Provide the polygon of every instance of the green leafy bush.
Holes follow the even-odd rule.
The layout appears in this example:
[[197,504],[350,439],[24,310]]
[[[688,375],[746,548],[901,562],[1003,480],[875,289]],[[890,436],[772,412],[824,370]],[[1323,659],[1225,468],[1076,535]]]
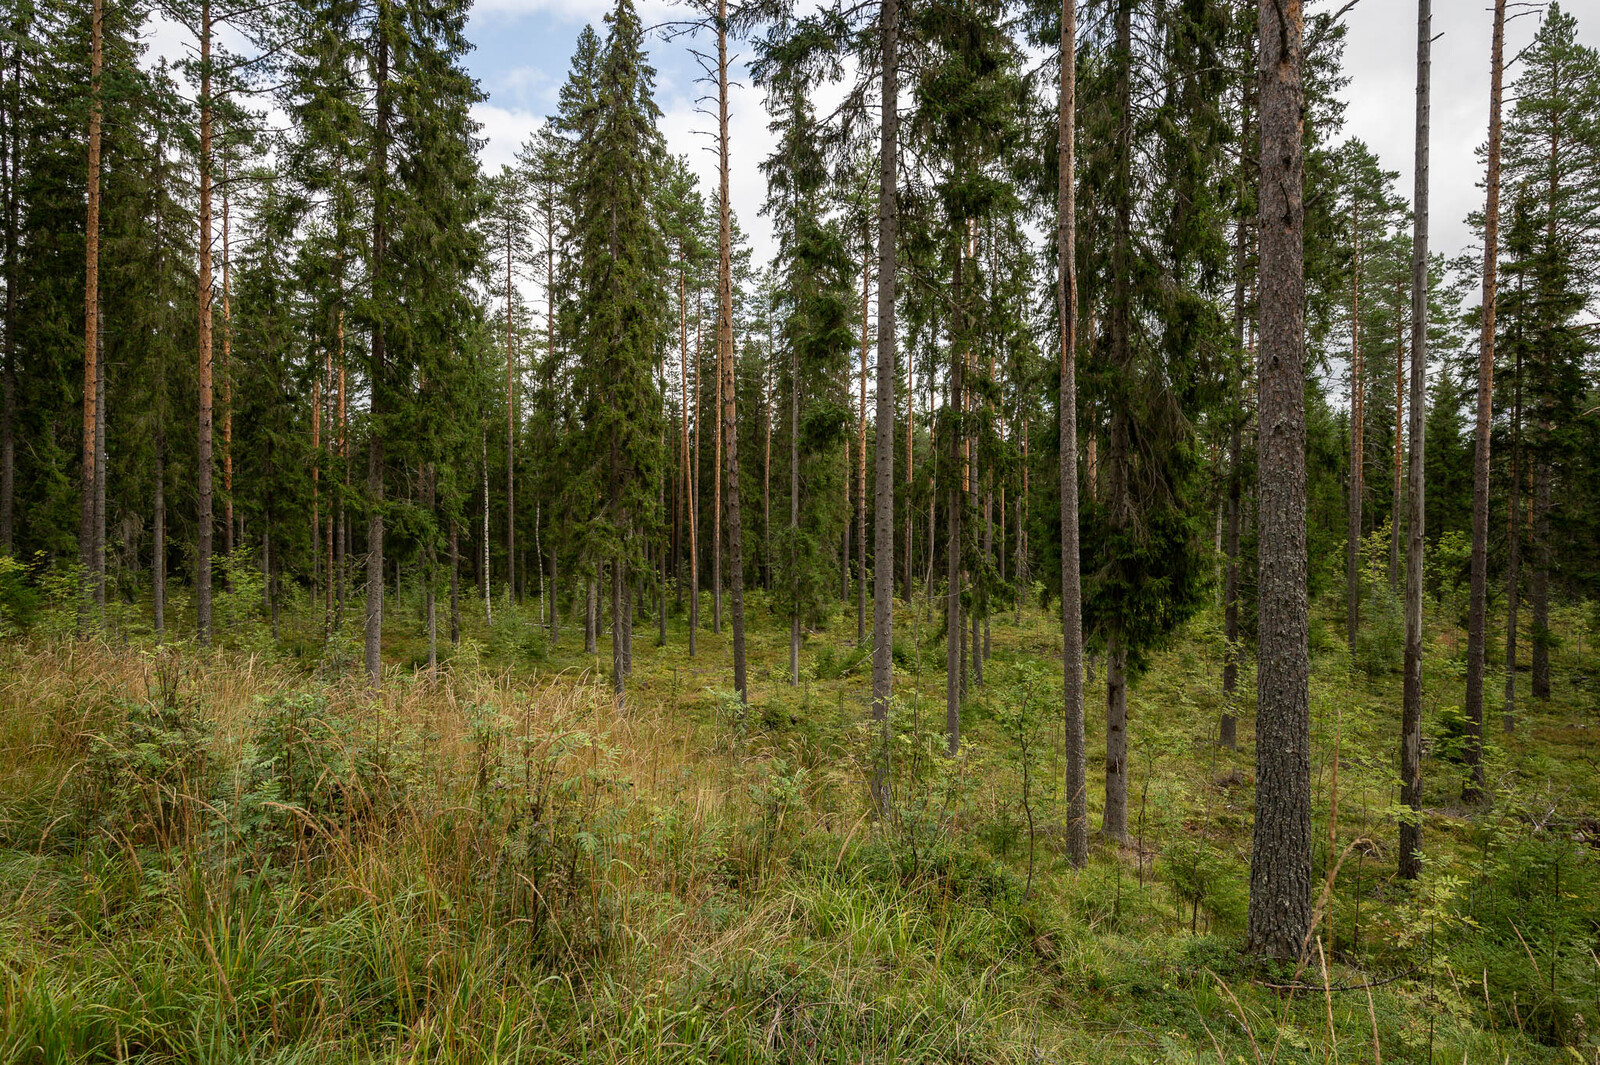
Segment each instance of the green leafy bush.
[[158,701],[126,703],[120,720],[110,731],[94,735],[84,770],[79,804],[84,826],[130,844],[168,846],[192,840],[203,824],[216,767],[211,748],[211,729],[191,705],[181,702],[173,692],[165,692]]

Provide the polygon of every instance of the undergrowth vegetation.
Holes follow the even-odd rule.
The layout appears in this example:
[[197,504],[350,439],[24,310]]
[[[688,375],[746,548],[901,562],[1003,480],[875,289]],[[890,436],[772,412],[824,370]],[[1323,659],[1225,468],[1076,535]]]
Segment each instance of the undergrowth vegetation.
[[[1394,878],[1398,682],[1377,651],[1353,667],[1336,636],[1319,633],[1313,686],[1317,933],[1301,969],[1261,968],[1240,953],[1247,898],[1252,756],[1213,745],[1220,666],[1216,618],[1203,615],[1133,686],[1131,847],[1100,846],[1081,872],[1061,861],[1059,686],[1052,622],[1036,612],[994,619],[995,654],[968,704],[962,756],[944,757],[934,622],[905,615],[892,734],[886,750],[866,723],[862,650],[828,629],[809,635],[801,686],[787,686],[787,631],[779,621],[752,626],[753,700],[747,709],[726,694],[722,637],[702,635],[700,658],[686,659],[677,612],[660,647],[641,618],[630,706],[616,711],[572,630],[551,642],[532,609],[496,606],[496,630],[469,616],[466,641],[438,672],[396,667],[379,694],[301,639],[316,621],[285,614],[276,642],[243,615],[229,650],[158,647],[136,632],[103,644],[33,634],[0,647],[0,1062],[152,1061],[1137,1062],[1595,1062],[1600,1051],[1600,815],[1592,641],[1560,648],[1557,701],[1529,706],[1515,733],[1491,737],[1487,801],[1461,803],[1456,632],[1430,634],[1425,877],[1412,889]],[[875,819],[863,781],[885,759],[891,768],[892,816]],[[390,661],[417,660],[396,624]]]

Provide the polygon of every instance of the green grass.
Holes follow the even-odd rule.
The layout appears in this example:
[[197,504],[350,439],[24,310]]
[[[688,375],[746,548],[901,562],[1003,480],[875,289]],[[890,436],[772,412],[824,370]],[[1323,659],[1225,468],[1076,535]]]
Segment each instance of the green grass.
[[[259,622],[239,621],[218,652],[155,647],[128,617],[117,639],[88,644],[35,635],[0,650],[0,1061],[1049,1062],[1373,1062],[1600,1062],[1600,776],[1595,767],[1597,657],[1588,634],[1558,649],[1555,701],[1524,705],[1515,735],[1491,731],[1489,803],[1462,805],[1460,771],[1446,760],[1464,642],[1454,629],[1431,630],[1427,662],[1425,878],[1413,888],[1393,878],[1399,677],[1351,673],[1332,616],[1316,618],[1312,709],[1317,895],[1338,868],[1307,969],[1260,968],[1240,953],[1247,900],[1253,765],[1250,698],[1243,700],[1240,752],[1214,747],[1221,657],[1215,616],[1202,616],[1135,681],[1130,700],[1132,847],[1097,844],[1085,870],[1062,861],[1056,628],[1038,611],[996,616],[986,685],[971,692],[960,759],[942,758],[943,679],[937,620],[919,607],[898,613],[893,818],[875,821],[863,781],[876,753],[866,719],[868,684],[851,608],[806,641],[801,686],[787,685],[788,630],[759,593],[750,597],[751,710],[731,709],[728,635],[704,632],[691,662],[677,612],[658,648],[654,618],[640,618],[627,709],[614,710],[573,617],[553,648],[529,607],[498,613],[492,630],[470,602],[464,643],[431,678],[414,601],[388,610],[386,691],[374,697],[319,640],[320,611],[286,603],[275,642]],[[1090,778],[1098,784],[1099,703],[1090,703]]]

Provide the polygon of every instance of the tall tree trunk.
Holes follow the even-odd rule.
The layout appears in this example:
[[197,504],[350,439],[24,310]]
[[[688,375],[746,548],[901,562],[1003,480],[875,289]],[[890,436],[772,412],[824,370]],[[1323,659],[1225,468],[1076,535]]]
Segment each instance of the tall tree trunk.
[[222,241],[221,286],[220,368],[222,459],[225,554],[231,555],[235,547],[234,530],[234,509],[233,460],[231,346],[231,245],[229,184],[226,152],[222,158]]
[[771,471],[773,424],[773,390],[772,369],[776,355],[774,316],[769,302],[767,361],[763,377],[764,429],[765,437],[763,467],[763,507],[762,554],[763,586],[770,595],[772,588],[771,501]]
[[[682,242],[679,248],[679,279],[678,291],[680,310],[680,383],[681,397],[679,435],[675,475],[680,482],[675,493],[674,526],[674,554],[677,602],[681,606],[683,601],[684,567],[687,544],[683,523],[687,502],[689,478],[689,450],[688,441],[689,413],[686,278],[686,262]],[[692,628],[689,641],[693,643]]]
[[723,354],[721,345],[720,296],[720,263],[719,259],[718,300],[719,304],[717,328],[715,366],[715,405],[713,413],[713,536],[710,544],[712,569],[712,633],[720,636],[722,625],[723,504],[724,436],[723,409],[725,404]]
[[802,631],[798,592],[799,584],[798,561],[799,485],[799,462],[800,374],[798,348],[791,346],[790,480],[790,538],[791,552],[789,576],[791,583],[790,684],[796,687],[799,683],[799,653]]
[[719,347],[723,354],[724,370],[723,430],[726,460],[728,541],[733,642],[734,688],[742,701],[748,702],[743,591],[744,580],[743,567],[742,523],[736,406],[736,392],[731,265],[731,202],[729,188],[729,116],[726,0],[718,0],[719,103],[720,259],[720,327]]
[[908,606],[913,602],[915,586],[914,579],[914,525],[915,509],[912,505],[911,491],[914,480],[914,449],[916,396],[913,353],[907,352],[907,417],[906,421],[904,481],[905,489],[905,531],[906,541],[904,567],[905,573],[905,599]]
[[[85,584],[79,610],[79,633],[86,636],[93,592],[91,588],[94,558],[95,501],[101,457],[97,451],[98,427],[99,368],[101,315],[98,286],[99,278],[100,197],[103,43],[103,0],[93,0],[91,20],[91,88],[88,155],[86,245],[85,342],[82,491],[79,548]],[[203,210],[209,210],[209,192],[202,192]],[[203,41],[202,69],[206,68],[206,45]],[[203,145],[208,143],[208,130],[202,129]],[[202,183],[207,180],[202,162]],[[202,100],[209,94],[203,87]]]
[[[336,572],[334,630],[341,630],[348,586],[348,568],[350,533],[347,508],[347,501],[350,495],[347,376],[343,309],[341,305],[335,312],[338,386],[337,433],[336,447],[339,458],[339,484],[333,541],[330,550],[335,553]],[[342,304],[343,290],[342,260],[340,261],[339,292]]]
[[1258,669],[1257,786],[1247,944],[1253,953],[1290,960],[1301,957],[1311,928],[1311,830],[1309,677],[1306,524],[1304,320],[1302,82],[1303,9],[1300,0],[1260,0],[1260,282],[1259,484],[1260,546],[1258,661],[1273,667]]
[[[1116,87],[1119,114],[1125,116],[1117,132],[1112,256],[1114,273],[1109,326],[1112,365],[1114,374],[1125,374],[1130,371],[1133,321],[1131,289],[1131,243],[1132,7],[1132,0],[1119,0],[1116,18]],[[1123,843],[1128,840],[1126,799],[1127,793],[1126,647],[1121,619],[1113,617],[1107,625],[1105,804],[1101,830],[1107,838]],[[1120,402],[1113,404],[1108,445],[1110,527],[1119,535],[1133,518],[1129,484],[1130,434],[1125,406]]]
[[1550,542],[1550,514],[1552,503],[1552,472],[1549,462],[1541,461],[1535,465],[1532,505],[1534,565],[1530,593],[1531,618],[1530,679],[1530,693],[1534,699],[1543,702],[1551,698],[1551,683],[1549,641],[1549,577],[1552,553]]
[[598,596],[597,579],[593,576],[586,576],[584,580],[585,610],[585,654],[593,654],[597,652],[597,625]]
[[452,517],[449,523],[449,540],[450,562],[449,585],[450,639],[453,646],[459,646],[461,634],[460,607],[460,561],[459,528],[456,518]]
[[624,606],[623,601],[625,577],[622,561],[619,555],[611,560],[610,571],[611,669],[613,695],[616,705],[621,708],[625,696],[626,672],[626,655],[624,643]]
[[864,241],[863,254],[861,348],[860,353],[856,480],[857,488],[855,515],[857,550],[857,644],[863,644],[866,638],[867,570],[867,448],[867,382],[869,346],[870,276],[870,241]]
[[1248,196],[1248,160],[1252,145],[1250,93],[1247,86],[1241,86],[1240,105],[1242,118],[1236,194],[1242,211],[1236,223],[1234,257],[1233,325],[1237,369],[1232,383],[1238,408],[1230,413],[1228,452],[1228,486],[1224,548],[1225,560],[1223,605],[1225,646],[1222,679],[1223,708],[1219,720],[1219,744],[1229,750],[1237,749],[1238,673],[1243,650],[1239,635],[1240,551],[1244,473],[1242,467],[1244,425],[1247,419],[1242,395],[1250,362],[1247,333],[1246,281],[1249,245],[1246,221],[1242,212]]
[[1402,520],[1404,504],[1405,436],[1405,373],[1406,359],[1404,334],[1405,324],[1404,306],[1406,294],[1404,281],[1397,281],[1395,297],[1396,318],[1395,395],[1392,473],[1392,499],[1388,578],[1391,593],[1398,593],[1400,588]]
[[316,375],[312,381],[311,410],[311,507],[310,534],[312,569],[310,585],[311,598],[314,605],[319,591],[320,559],[319,543],[321,539],[320,496],[322,405],[322,375]]
[[702,415],[701,407],[703,400],[700,384],[700,365],[703,352],[702,303],[697,293],[697,338],[695,356],[693,363],[693,410],[694,422],[692,455],[690,466],[688,521],[690,574],[689,635],[688,653],[692,659],[696,652],[696,636],[700,621],[699,518],[700,454]]
[[1513,372],[1512,447],[1509,495],[1507,585],[1507,607],[1503,728],[1507,734],[1513,732],[1515,728],[1519,614],[1521,596],[1521,550],[1522,534],[1520,513],[1523,451],[1521,438],[1522,420],[1521,390],[1522,384],[1521,345],[1516,345]]
[[[424,588],[428,654],[428,671],[431,678],[437,678],[438,671],[436,598],[436,571],[437,565],[435,541],[430,533],[426,542],[424,562]],[[423,505],[431,518],[436,512],[435,472],[430,463],[422,469],[423,485]]]
[[[200,120],[200,147],[199,158],[198,323],[199,361],[198,371],[197,504],[196,613],[197,640],[203,646],[209,646],[211,639],[212,601],[213,491],[213,416],[211,204],[212,197],[211,176],[212,107],[210,58],[211,40],[210,0],[202,0],[200,19],[201,84],[199,104]],[[98,155],[98,119],[94,119],[92,154]],[[91,192],[91,204],[97,206],[98,192]],[[98,22],[99,0],[95,0]]]
[[947,644],[946,733],[948,755],[954,756],[960,749],[960,712],[964,688],[965,658],[965,629],[962,616],[963,555],[961,550],[963,497],[963,414],[965,354],[960,349],[962,293],[964,242],[959,235],[956,241],[952,285],[951,363],[948,381],[947,414],[949,441],[946,502],[946,640]]
[[[1057,125],[1058,139],[1057,233],[1057,301],[1060,320],[1060,369],[1058,405],[1060,446],[1059,467],[1063,633],[1063,710],[1065,754],[1065,783],[1068,802],[1066,845],[1068,860],[1079,868],[1088,862],[1088,833],[1079,505],[1076,372],[1077,340],[1076,200],[1076,120],[1076,0],[1063,0]],[[1018,580],[1022,578],[1021,543],[1022,523],[1019,517]]]
[[3,404],[0,408],[0,554],[12,556],[15,548],[15,431],[17,400],[16,350],[17,292],[20,279],[18,268],[18,236],[20,155],[21,145],[18,126],[21,112],[22,43],[14,38],[11,49],[10,94],[0,132],[0,175],[4,181],[4,268],[6,283],[6,297],[4,307],[4,347],[0,354],[4,364],[0,369],[0,391],[3,395]]
[[481,587],[481,595],[484,605],[486,622],[492,622],[492,597],[490,575],[490,502],[487,454],[487,421],[480,428],[482,491],[483,498],[479,580]]
[[1467,760],[1471,773],[1467,791],[1470,799],[1482,795],[1485,782],[1482,758],[1487,632],[1488,552],[1493,389],[1497,307],[1504,55],[1504,29],[1507,0],[1495,0],[1491,58],[1491,87],[1486,177],[1485,236],[1481,302],[1480,347],[1474,452],[1472,532],[1465,709],[1469,730]]
[[93,546],[92,550],[94,599],[95,609],[103,627],[106,622],[106,492],[109,464],[106,443],[106,418],[107,414],[104,307],[101,302],[97,308],[98,323],[96,333],[97,352],[96,369],[95,447],[97,458],[95,473]]
[[165,609],[166,605],[166,550],[165,453],[166,449],[164,427],[158,422],[155,441],[154,472],[152,575],[153,627],[158,644],[164,640],[166,629]]
[[1417,87],[1412,287],[1408,497],[1408,546],[1406,564],[1404,676],[1400,755],[1401,801],[1412,813],[1400,822],[1399,875],[1412,880],[1421,873],[1421,828],[1418,814],[1421,804],[1421,753],[1423,622],[1422,614],[1425,519],[1425,458],[1424,443],[1429,281],[1429,173],[1432,23],[1431,0],[1418,0]]
[[[894,681],[894,393],[895,371],[895,242],[900,220],[899,0],[883,0],[879,10],[879,43],[882,50],[883,104],[879,145],[878,228],[878,407],[874,422],[872,640],[872,716],[878,727],[878,743],[883,753],[873,764],[871,790],[880,817],[889,811],[888,773],[889,703]],[[908,428],[906,443],[912,442]]]
[[[370,405],[367,477],[368,513],[367,548],[367,582],[364,623],[364,663],[372,687],[381,685],[381,644],[383,613],[384,487],[384,400],[387,389],[386,338],[382,315],[374,326],[370,348]],[[373,149],[372,258],[370,272],[374,289],[383,285],[387,216],[385,198],[390,110],[388,18],[387,0],[379,0],[376,27],[377,60],[375,77],[376,133]]]
[[516,390],[516,354],[514,345],[513,290],[513,247],[511,225],[508,221],[505,236],[505,330],[507,429],[506,497],[507,598],[521,599],[516,590],[515,498]]
[[1360,622],[1360,555],[1364,482],[1364,391],[1361,340],[1360,303],[1362,272],[1360,217],[1360,206],[1358,201],[1352,209],[1352,229],[1354,262],[1351,291],[1351,441],[1347,515],[1346,600],[1347,647],[1353,663],[1356,655]]

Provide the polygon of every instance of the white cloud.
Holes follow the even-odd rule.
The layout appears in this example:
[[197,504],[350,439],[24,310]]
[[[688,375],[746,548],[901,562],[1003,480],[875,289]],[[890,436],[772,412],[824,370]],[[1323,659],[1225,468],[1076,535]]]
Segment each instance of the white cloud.
[[545,117],[532,111],[508,109],[485,101],[472,107],[472,117],[481,125],[480,135],[487,141],[480,155],[484,171],[488,173],[497,173],[502,165],[513,164],[518,150],[527,139],[543,125]]

